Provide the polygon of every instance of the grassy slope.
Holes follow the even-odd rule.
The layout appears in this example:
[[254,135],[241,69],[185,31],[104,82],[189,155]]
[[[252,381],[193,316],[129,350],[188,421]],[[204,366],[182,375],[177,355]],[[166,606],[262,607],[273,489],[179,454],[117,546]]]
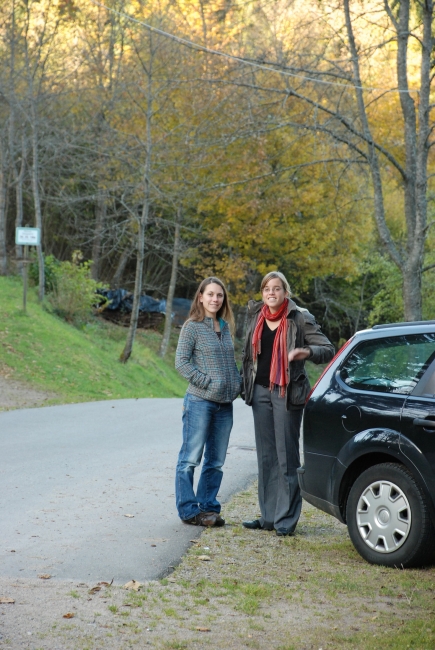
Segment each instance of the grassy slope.
[[126,365],[119,363],[118,359],[125,341],[127,330],[98,320],[80,329],[75,328],[44,310],[37,302],[34,291],[29,291],[27,313],[22,312],[22,280],[15,278],[0,278],[0,374],[26,382],[33,387],[56,393],[58,397],[45,403],[61,403],[99,400],[111,398],[158,397],[183,396],[187,384],[173,368],[173,358],[176,341],[173,341],[167,360],[163,361],[157,354],[161,335],[154,332],[139,331],[137,337],[132,357]]
[[[161,338],[160,333],[144,330],[138,330],[132,357],[126,365],[119,363],[119,356],[124,346],[127,330],[98,319],[80,329],[68,324],[45,310],[38,304],[34,290],[29,291],[26,315],[22,307],[22,283],[19,278],[0,278],[0,375],[23,381],[31,386],[58,395],[44,403],[49,404],[99,400],[111,398],[162,397],[183,396],[187,384],[174,369],[174,357],[178,333],[173,333],[167,358],[163,361],[157,354]],[[323,367],[307,362],[307,371],[313,384]],[[236,341],[236,360],[240,367],[242,342]]]

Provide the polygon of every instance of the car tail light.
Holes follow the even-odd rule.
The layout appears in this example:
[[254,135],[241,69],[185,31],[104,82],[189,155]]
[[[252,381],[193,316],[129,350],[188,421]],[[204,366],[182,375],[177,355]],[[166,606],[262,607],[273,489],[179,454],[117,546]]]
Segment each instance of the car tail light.
[[314,391],[324,376],[332,365],[352,341],[354,337],[351,337],[339,350],[327,366],[323,371],[311,389],[306,399],[305,404],[307,403],[311,396]]

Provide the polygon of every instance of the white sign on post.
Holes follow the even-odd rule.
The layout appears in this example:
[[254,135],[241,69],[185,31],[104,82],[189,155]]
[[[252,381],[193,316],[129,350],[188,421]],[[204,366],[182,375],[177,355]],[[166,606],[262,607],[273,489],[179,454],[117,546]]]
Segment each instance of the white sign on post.
[[15,242],[17,245],[36,246],[40,246],[40,228],[18,227],[16,230]]

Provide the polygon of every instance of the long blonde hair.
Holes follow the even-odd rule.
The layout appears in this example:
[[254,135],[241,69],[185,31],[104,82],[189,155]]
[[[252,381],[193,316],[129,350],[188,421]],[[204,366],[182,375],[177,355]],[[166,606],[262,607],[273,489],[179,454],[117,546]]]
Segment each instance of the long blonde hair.
[[223,282],[219,278],[211,276],[203,280],[200,284],[193,299],[189,314],[188,320],[195,321],[203,321],[205,317],[205,313],[203,305],[199,299],[209,284],[216,283],[222,288],[224,296],[223,303],[216,315],[218,318],[222,318],[228,323],[231,333],[234,333],[235,326],[233,313],[229,302],[226,288]]

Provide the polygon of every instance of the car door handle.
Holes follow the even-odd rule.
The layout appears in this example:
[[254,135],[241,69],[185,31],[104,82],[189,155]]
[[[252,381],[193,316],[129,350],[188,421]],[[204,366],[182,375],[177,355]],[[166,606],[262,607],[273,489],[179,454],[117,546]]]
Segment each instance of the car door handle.
[[427,429],[434,429],[435,431],[435,421],[433,420],[423,419],[417,418],[413,420],[413,425],[416,426],[421,426]]

